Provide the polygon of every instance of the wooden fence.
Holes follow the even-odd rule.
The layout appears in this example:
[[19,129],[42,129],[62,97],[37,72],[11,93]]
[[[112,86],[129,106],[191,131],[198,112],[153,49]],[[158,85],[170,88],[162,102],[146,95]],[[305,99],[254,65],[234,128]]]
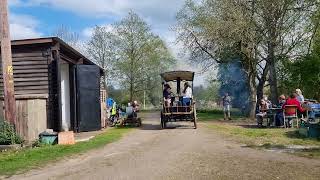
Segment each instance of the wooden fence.
[[[18,134],[25,140],[30,142],[36,140],[41,132],[45,131],[47,127],[47,120],[46,105],[47,101],[46,97],[41,98],[39,97],[36,99],[24,98],[18,97],[16,100],[16,125],[15,127]],[[4,109],[3,108],[3,101],[1,100],[0,104],[0,108]],[[3,116],[3,111],[0,111],[0,116],[4,117]]]

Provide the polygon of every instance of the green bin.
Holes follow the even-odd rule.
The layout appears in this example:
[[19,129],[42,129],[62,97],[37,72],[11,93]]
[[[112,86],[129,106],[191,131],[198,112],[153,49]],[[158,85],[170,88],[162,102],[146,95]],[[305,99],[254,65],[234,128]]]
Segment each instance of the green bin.
[[319,138],[320,136],[320,124],[316,123],[318,124],[309,124],[309,131],[308,133],[309,137],[314,138]]
[[58,136],[57,133],[50,133],[44,132],[39,135],[39,139],[40,143],[45,144],[52,145],[57,144],[58,140]]

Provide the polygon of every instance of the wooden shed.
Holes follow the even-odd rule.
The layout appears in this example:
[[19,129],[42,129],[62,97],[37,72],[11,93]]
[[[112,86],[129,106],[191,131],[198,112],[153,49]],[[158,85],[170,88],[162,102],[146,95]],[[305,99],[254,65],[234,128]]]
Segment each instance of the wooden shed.
[[[14,72],[15,92],[17,112],[16,128],[19,134],[26,140],[35,140],[41,132],[48,128],[57,131],[67,131],[72,130],[76,132],[89,131],[97,130],[101,129],[100,110],[100,79],[103,71],[100,67],[96,65],[76,50],[60,39],[56,37],[16,40],[12,42],[13,72]],[[0,93],[3,101],[3,87],[2,74],[1,72],[0,85],[1,90]]]

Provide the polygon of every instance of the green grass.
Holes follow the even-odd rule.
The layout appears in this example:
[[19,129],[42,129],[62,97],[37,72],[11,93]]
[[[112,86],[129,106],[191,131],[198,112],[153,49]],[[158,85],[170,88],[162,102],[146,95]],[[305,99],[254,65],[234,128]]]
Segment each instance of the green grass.
[[44,165],[49,162],[58,160],[62,158],[74,155],[85,152],[89,150],[101,147],[107,144],[118,140],[126,133],[131,130],[128,128],[117,128],[106,131],[108,132],[101,134],[97,136],[91,140],[86,142],[80,142],[74,145],[64,145],[46,146],[30,149],[20,150],[22,151],[0,153],[0,175],[11,175],[19,172],[23,172],[39,166]]
[[[222,110],[197,110],[197,116],[200,122],[201,121],[212,121],[223,120],[224,117],[223,112]],[[243,117],[239,111],[234,110],[232,111],[231,112],[231,118],[234,120],[238,120],[242,118],[244,118]]]
[[306,138],[299,136],[299,135],[296,129],[269,128],[265,129],[255,128],[251,128],[241,127],[234,124],[220,123],[211,123],[206,126],[214,130],[237,138],[243,143],[257,145],[271,144],[274,145],[320,145],[320,141],[316,139]]
[[215,130],[215,131],[230,137],[235,140],[241,143],[246,144],[248,147],[270,149],[273,148],[280,149],[287,148],[285,147],[294,145],[311,146],[317,146],[317,148],[307,149],[295,152],[295,154],[302,156],[309,157],[315,157],[320,158],[320,140],[312,138],[307,138],[300,136],[296,129],[268,128],[269,129],[250,128],[242,127],[235,124],[225,123],[220,123],[214,122],[216,123],[207,123],[206,126],[210,129]]
[[[208,128],[227,136],[241,143],[245,144],[249,147],[264,148],[266,149],[271,148],[284,148],[291,145],[314,146],[320,147],[320,139],[306,138],[299,135],[297,129],[270,128],[254,128],[254,126],[240,126],[243,125],[248,125],[256,122],[254,122],[238,115],[232,117],[234,121],[223,121],[223,113],[218,111],[211,111],[207,112],[202,112],[198,113],[199,122],[203,121]],[[309,157],[320,157],[320,148],[314,148],[316,149],[305,150],[295,153],[298,155]]]

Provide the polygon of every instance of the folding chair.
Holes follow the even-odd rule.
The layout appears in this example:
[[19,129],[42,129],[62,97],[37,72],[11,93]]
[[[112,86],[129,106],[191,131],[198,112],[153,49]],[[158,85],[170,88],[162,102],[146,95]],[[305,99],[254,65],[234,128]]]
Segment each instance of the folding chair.
[[297,106],[295,105],[286,105],[285,104],[283,113],[284,121],[284,127],[287,128],[287,122],[289,126],[289,119],[292,119],[292,128],[293,126],[293,120],[296,119],[297,125],[298,128],[299,126],[299,122],[297,112]]

